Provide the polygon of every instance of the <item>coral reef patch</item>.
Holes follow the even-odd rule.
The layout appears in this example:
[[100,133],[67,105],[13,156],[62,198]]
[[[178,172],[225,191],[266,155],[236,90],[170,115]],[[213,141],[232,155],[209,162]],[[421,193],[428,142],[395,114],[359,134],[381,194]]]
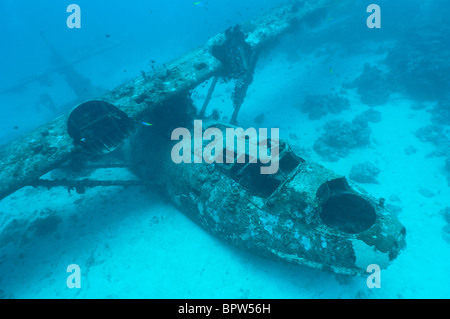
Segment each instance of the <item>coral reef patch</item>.
[[354,118],[351,122],[339,120],[332,120],[327,122],[324,127],[325,131],[316,141],[313,146],[314,150],[327,161],[336,161],[347,156],[351,151],[353,149],[363,147],[370,144],[371,129],[366,118],[360,115]]
[[312,95],[309,94],[305,96],[304,101],[296,106],[301,112],[308,114],[309,119],[314,120],[320,119],[327,114],[337,114],[346,109],[350,108],[350,103],[348,99],[340,96],[336,94],[332,94]]
[[372,163],[367,161],[362,163],[353,166],[349,175],[349,178],[356,182],[361,183],[371,183],[376,184],[378,183],[377,178],[380,172],[380,169]]

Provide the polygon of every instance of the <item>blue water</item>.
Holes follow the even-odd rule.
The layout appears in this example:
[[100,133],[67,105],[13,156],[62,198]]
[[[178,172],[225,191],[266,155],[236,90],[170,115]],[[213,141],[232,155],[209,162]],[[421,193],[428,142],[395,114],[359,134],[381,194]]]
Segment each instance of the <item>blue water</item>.
[[[381,10],[381,29],[368,29],[366,22],[368,1],[329,8],[327,15],[282,38],[260,56],[254,76],[239,114],[239,126],[280,127],[280,134],[311,159],[343,175],[349,176],[375,197],[383,198],[407,229],[407,247],[382,274],[382,286],[378,289],[367,288],[365,276],[342,279],[326,272],[278,263],[238,250],[211,236],[168,203],[157,191],[139,188],[103,187],[88,189],[84,195],[61,188],[24,188],[0,201],[0,298],[436,298],[449,298],[450,280],[450,43],[449,4],[445,1],[397,1],[377,0]],[[4,144],[58,116],[67,113],[82,100],[98,98],[119,85],[185,54],[231,26],[251,20],[285,1],[266,0],[188,1],[76,1],[81,9],[81,29],[69,29],[66,24],[68,2],[1,0],[0,5],[0,33],[2,40],[0,55],[0,144]],[[219,82],[210,102],[209,115],[215,108],[223,119],[229,119],[232,111],[232,82]],[[367,126],[346,139],[359,138],[357,145],[345,146],[328,143],[338,126],[348,125],[363,113]],[[127,169],[103,169],[84,173],[83,178],[130,178]],[[66,268],[72,263],[81,267],[81,288],[68,289]],[[194,104],[201,108],[209,85],[203,85],[191,92]],[[60,66],[69,66],[79,76],[70,84]],[[66,172],[54,171],[49,177],[65,176]]]

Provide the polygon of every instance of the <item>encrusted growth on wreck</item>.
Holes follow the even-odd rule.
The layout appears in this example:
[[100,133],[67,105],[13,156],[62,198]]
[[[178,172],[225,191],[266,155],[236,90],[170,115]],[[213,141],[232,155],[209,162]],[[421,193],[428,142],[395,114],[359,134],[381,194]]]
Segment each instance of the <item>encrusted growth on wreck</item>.
[[222,239],[239,247],[244,247],[257,254],[320,269],[331,270],[337,273],[353,275],[363,273],[369,264],[376,263],[383,267],[387,266],[405,246],[405,231],[394,215],[389,212],[372,197],[349,183],[346,179],[315,163],[306,161],[290,149],[288,144],[283,142],[280,148],[280,169],[276,175],[259,175],[259,163],[238,164],[176,164],[166,165],[164,173],[169,194],[175,205],[203,227]]
[[227,78],[232,78],[236,79],[235,89],[234,89],[232,98],[233,100],[234,111],[231,118],[231,123],[236,123],[239,110],[244,101],[248,87],[250,86],[253,81],[253,77],[259,53],[258,49],[252,48],[252,46],[245,41],[246,36],[241,30],[240,26],[236,26],[225,31],[225,37],[223,42],[212,47],[212,55],[222,62],[222,67],[220,71],[220,75]]

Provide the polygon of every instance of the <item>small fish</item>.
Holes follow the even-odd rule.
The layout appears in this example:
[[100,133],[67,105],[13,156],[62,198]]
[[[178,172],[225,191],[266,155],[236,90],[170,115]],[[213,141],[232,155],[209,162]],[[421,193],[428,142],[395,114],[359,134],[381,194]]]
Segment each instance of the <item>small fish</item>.
[[331,66],[330,67],[330,72],[332,75],[333,71],[333,70]]
[[86,138],[83,138],[79,140],[82,142],[86,141]]
[[152,126],[153,124],[146,122],[141,122],[142,125],[147,126]]
[[13,128],[14,130],[18,130],[20,128],[18,126],[14,126]]
[[207,9],[208,3],[206,2],[207,3],[199,2],[194,2],[193,5],[197,7],[200,7],[207,11],[208,11],[208,7]]

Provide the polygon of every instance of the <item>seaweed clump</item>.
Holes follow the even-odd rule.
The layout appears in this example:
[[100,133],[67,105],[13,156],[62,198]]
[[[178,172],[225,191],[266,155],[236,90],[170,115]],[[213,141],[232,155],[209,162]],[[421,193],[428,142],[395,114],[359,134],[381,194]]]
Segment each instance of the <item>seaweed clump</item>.
[[450,123],[450,99],[446,99],[448,100],[442,100],[437,103],[434,108],[431,109],[431,122],[437,125],[449,125]]
[[361,97],[362,102],[370,106],[382,105],[386,103],[392,93],[401,93],[413,99],[424,101],[437,101],[449,99],[448,89],[450,85],[450,47],[445,40],[449,31],[436,29],[435,30],[427,28],[426,30],[419,29],[415,30],[399,41],[390,49],[386,57],[382,62],[388,68],[385,72],[378,67],[366,63],[360,76],[346,86],[350,88],[356,88]]
[[331,120],[325,124],[325,132],[316,141],[313,146],[314,150],[326,160],[331,161],[336,161],[349,155],[352,149],[363,147],[370,144],[371,129],[366,118],[363,116],[357,116],[350,122],[339,120]]
[[367,161],[362,163],[354,165],[351,170],[349,177],[351,179],[359,183],[367,183],[378,184],[377,177],[380,173],[380,169],[372,163]]
[[432,143],[437,149],[430,155],[435,156],[442,156],[450,159],[449,153],[450,155],[450,127],[449,123],[450,115],[450,100],[442,100],[437,103],[432,108],[428,110],[431,115],[431,124],[430,124],[419,129],[415,132],[416,137],[423,142]]
[[450,153],[450,128],[445,126],[435,124],[431,124],[417,130],[415,134],[417,138],[423,142],[427,142],[432,144],[436,146],[436,150],[430,155],[435,156],[448,156]]
[[383,105],[387,103],[391,94],[395,91],[395,85],[393,84],[389,73],[384,72],[377,67],[367,63],[364,65],[364,69],[360,76],[351,83],[346,85],[349,88],[356,88],[359,95],[360,95],[361,101],[363,103],[370,106],[374,106]]
[[303,113],[307,113],[309,119],[314,120],[320,119],[324,116],[329,113],[333,114],[337,114],[346,109],[350,108],[350,103],[348,99],[340,96],[336,94],[325,94],[321,95],[307,95],[304,99],[303,103],[297,106]]
[[440,212],[446,223],[446,224],[442,229],[442,235],[444,240],[450,244],[450,207],[446,207],[446,208],[440,211]]
[[403,92],[416,99],[425,100],[438,100],[448,97],[448,87],[450,87],[450,46],[443,39],[447,38],[447,33],[443,30],[419,30],[413,36],[405,38],[401,41],[388,53],[385,62],[389,67],[393,76]]
[[445,173],[449,187],[450,185],[450,157],[447,157],[445,165]]
[[445,157],[444,174],[447,180],[448,185],[450,186],[450,127],[446,125],[431,124],[421,128],[415,132],[416,137],[423,142],[429,142],[437,148],[429,156]]

